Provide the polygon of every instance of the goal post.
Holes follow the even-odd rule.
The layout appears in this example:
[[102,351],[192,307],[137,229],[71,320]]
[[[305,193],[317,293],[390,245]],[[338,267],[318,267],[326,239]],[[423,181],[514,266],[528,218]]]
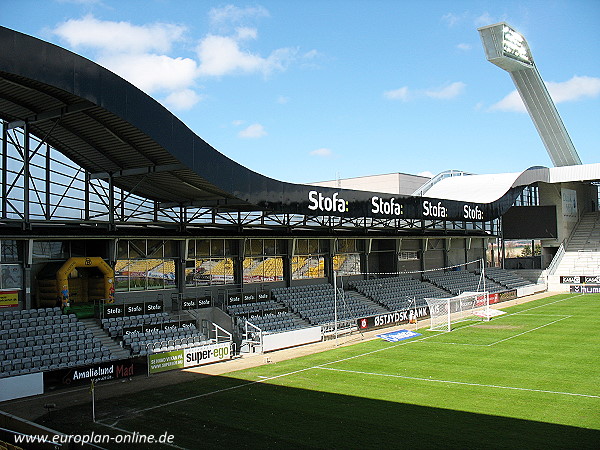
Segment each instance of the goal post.
[[430,331],[442,331],[449,332],[452,328],[452,324],[468,320],[489,321],[491,316],[489,305],[489,292],[465,292],[457,296],[446,298],[425,298],[429,308],[430,318]]

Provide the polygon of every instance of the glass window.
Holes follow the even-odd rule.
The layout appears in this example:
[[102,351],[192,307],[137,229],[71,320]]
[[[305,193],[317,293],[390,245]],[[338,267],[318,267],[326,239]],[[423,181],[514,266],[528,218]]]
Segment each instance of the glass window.
[[237,244],[236,240],[215,239],[210,240],[190,240],[188,244],[188,260],[186,261],[185,278],[187,286],[220,285],[234,283],[234,259],[237,253]]
[[326,242],[315,239],[298,239],[296,242],[296,248],[294,257],[292,259],[292,279],[322,278],[325,276],[324,263],[324,255],[326,247]]
[[33,246],[33,260],[67,260],[70,256],[69,245],[69,241],[34,241]]
[[0,262],[14,262],[19,261],[19,248],[16,240],[0,240]]
[[177,248],[177,243],[173,241],[153,240],[138,240],[120,240],[118,244],[118,259],[115,265],[115,290],[120,291],[152,290],[172,288],[175,284],[176,278],[174,252]]

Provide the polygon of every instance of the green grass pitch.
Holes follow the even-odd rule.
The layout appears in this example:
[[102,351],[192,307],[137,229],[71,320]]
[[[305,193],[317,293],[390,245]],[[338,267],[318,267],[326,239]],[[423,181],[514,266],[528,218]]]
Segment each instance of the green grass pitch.
[[[486,322],[465,322],[449,333],[434,333],[422,328],[420,337],[393,343],[377,339],[300,358],[124,397],[117,402],[99,402],[100,422],[92,428],[99,433],[123,431],[158,434],[167,431],[175,436],[174,444],[180,448],[518,448],[561,448],[565,449],[600,448],[600,296],[564,294],[505,309],[507,314]],[[69,411],[72,426],[83,426],[89,410]],[[83,423],[74,425],[73,416]]]

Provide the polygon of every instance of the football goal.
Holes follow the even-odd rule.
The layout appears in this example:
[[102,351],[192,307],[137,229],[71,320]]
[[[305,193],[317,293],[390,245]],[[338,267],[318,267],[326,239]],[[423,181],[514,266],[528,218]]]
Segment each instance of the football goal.
[[474,320],[485,321],[489,320],[492,315],[489,306],[489,292],[465,292],[457,296],[446,298],[427,298],[425,299],[429,307],[430,317],[430,331],[451,331],[452,325],[461,322],[468,320]]

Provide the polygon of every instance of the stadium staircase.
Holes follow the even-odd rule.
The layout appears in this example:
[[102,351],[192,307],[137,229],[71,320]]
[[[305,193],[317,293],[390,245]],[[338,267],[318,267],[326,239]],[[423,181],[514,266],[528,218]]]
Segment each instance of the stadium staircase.
[[560,276],[600,276],[600,212],[593,212],[584,214],[575,228],[567,241],[564,253],[557,253],[558,260],[552,263],[553,268],[548,275],[548,291],[564,291],[569,289],[569,284],[560,284]]
[[106,332],[97,321],[95,318],[89,318],[80,320],[84,325],[86,329],[91,331],[94,337],[100,341],[102,346],[110,349],[111,359],[116,360],[129,358],[131,356],[130,351],[126,350],[113,339]]

